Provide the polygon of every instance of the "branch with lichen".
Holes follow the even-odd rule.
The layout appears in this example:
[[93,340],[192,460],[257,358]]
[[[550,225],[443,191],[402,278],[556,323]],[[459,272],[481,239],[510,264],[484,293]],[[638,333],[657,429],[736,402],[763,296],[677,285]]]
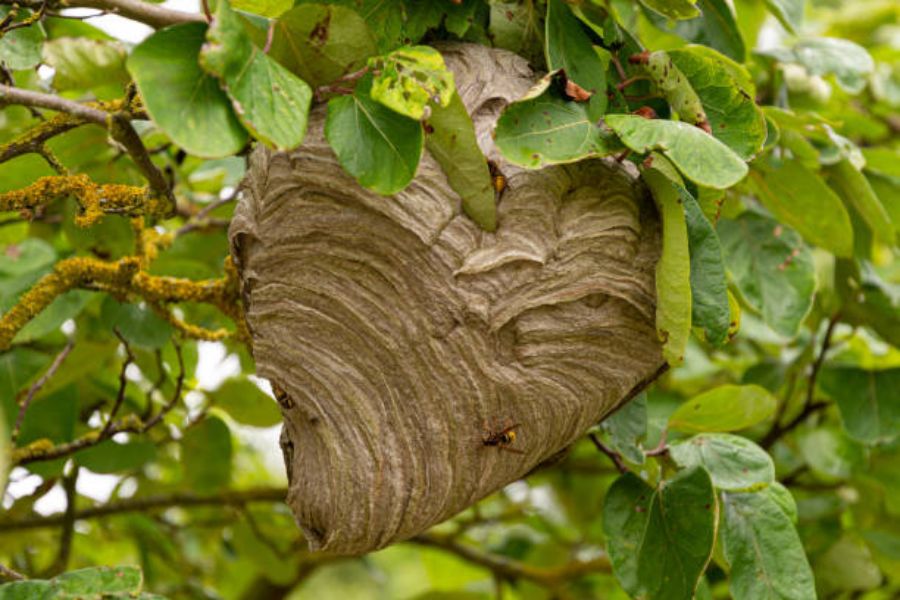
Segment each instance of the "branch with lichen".
[[167,202],[148,192],[147,188],[121,184],[96,184],[86,174],[41,177],[29,186],[0,194],[0,211],[19,211],[29,216],[36,208],[45,206],[56,199],[73,196],[81,207],[81,213],[75,219],[76,226],[87,227],[96,223],[107,213],[133,215],[140,214],[161,217],[168,213],[169,207]]
[[119,297],[138,296],[152,305],[162,305],[175,302],[195,302],[212,304],[233,320],[237,327],[238,336],[242,339],[248,339],[239,300],[237,273],[230,260],[226,258],[226,272],[223,278],[197,281],[181,278],[151,275],[142,269],[142,258],[137,256],[129,256],[113,262],[106,262],[91,258],[81,257],[70,258],[58,262],[51,273],[43,277],[29,290],[22,295],[17,304],[0,317],[0,351],[8,349],[17,332],[48,306],[56,297],[72,289],[79,288],[105,291]]

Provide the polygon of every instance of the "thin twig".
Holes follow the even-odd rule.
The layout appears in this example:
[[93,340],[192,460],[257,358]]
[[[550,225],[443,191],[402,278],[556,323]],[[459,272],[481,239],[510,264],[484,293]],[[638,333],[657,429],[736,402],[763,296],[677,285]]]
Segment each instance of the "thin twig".
[[127,384],[127,378],[126,374],[128,366],[135,362],[135,358],[126,339],[121,334],[117,327],[113,327],[113,332],[122,344],[126,355],[119,373],[119,385],[116,398],[108,416],[107,421],[99,435],[100,439],[106,439],[113,424],[117,414],[124,401]]
[[661,433],[660,440],[656,447],[652,449],[645,452],[645,456],[651,457],[662,456],[668,453],[667,439],[668,431],[667,429],[663,429]]
[[142,426],[141,431],[145,432],[159,423],[166,414],[174,408],[181,396],[186,371],[181,348],[173,339],[173,345],[179,366],[179,373],[176,379],[175,389],[168,403],[161,408],[159,412]]
[[0,564],[0,580],[13,581],[24,580],[28,578],[24,575],[4,565]]
[[[144,23],[156,29],[181,23],[196,22],[205,22],[202,16],[198,14],[172,10],[161,6],[139,0],[57,0],[50,3],[50,7],[56,9],[81,7],[92,8],[119,15],[132,20]],[[33,9],[37,9],[43,4],[43,0],[0,0],[0,5],[11,5],[16,4]]]
[[100,125],[106,126],[108,113],[104,111],[89,105],[62,98],[58,96],[12,87],[8,85],[0,85],[0,103],[19,104],[52,110],[69,114]]
[[834,331],[840,320],[840,314],[836,313],[830,319],[823,338],[820,351],[813,364],[810,372],[804,405],[800,413],[783,426],[779,421],[775,422],[770,430],[758,444],[765,449],[769,449],[783,436],[793,430],[804,422],[812,415],[827,407],[829,403],[822,401],[816,402],[814,396],[818,376],[831,345]]
[[621,455],[617,452],[606,446],[594,433],[590,433],[588,437],[599,451],[609,457],[619,472],[623,474],[629,472],[629,468],[624,463]]
[[60,523],[62,527],[57,557],[44,574],[47,578],[54,576],[66,570],[70,560],[74,529],[76,509],[76,485],[79,472],[79,468],[76,464],[73,468],[71,473],[63,478],[63,487],[66,497],[66,508]]
[[75,341],[70,339],[60,353],[56,356],[48,369],[29,389],[23,401],[21,402],[14,426],[11,432],[11,439],[14,443],[17,439],[24,420],[25,414],[32,401],[37,393],[57,371],[70,353],[74,347]]
[[[99,506],[75,511],[74,517],[76,521],[94,519],[119,514],[137,512],[143,513],[177,507],[230,506],[240,506],[253,502],[283,502],[287,494],[287,489],[266,487],[235,491],[226,491],[211,495],[201,495],[190,492],[181,492],[165,495],[157,495],[131,498],[107,503]],[[36,516],[15,520],[0,520],[0,533],[58,526],[63,522],[63,515]]]

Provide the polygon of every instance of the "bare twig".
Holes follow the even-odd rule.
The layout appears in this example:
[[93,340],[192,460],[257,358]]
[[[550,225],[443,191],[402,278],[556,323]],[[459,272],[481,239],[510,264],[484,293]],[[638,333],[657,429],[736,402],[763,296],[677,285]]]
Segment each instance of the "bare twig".
[[19,409],[15,423],[11,432],[11,439],[14,443],[18,437],[26,412],[34,397],[37,393],[57,371],[70,353],[74,347],[74,340],[70,339],[60,353],[56,356],[48,369],[29,389],[25,397],[21,403]]
[[123,345],[126,356],[120,369],[119,376],[119,385],[116,398],[108,416],[107,421],[99,435],[99,439],[106,439],[113,424],[117,414],[124,401],[127,384],[126,372],[129,365],[135,362],[135,358],[126,339],[123,337],[118,329],[114,327],[113,330],[116,336]]
[[810,372],[806,396],[803,408],[800,413],[783,426],[778,419],[760,442],[761,447],[768,449],[783,436],[805,422],[807,418],[828,406],[827,402],[821,401],[817,402],[814,397],[817,379],[831,345],[834,331],[840,320],[840,314],[836,313],[830,319],[824,335],[820,351],[813,364]]
[[450,537],[426,533],[412,538],[409,542],[439,549],[452,553],[468,562],[484,567],[496,575],[508,580],[524,579],[545,587],[553,589],[570,580],[593,573],[609,573],[611,569],[610,560],[605,556],[586,561],[576,560],[555,568],[542,568],[527,564],[502,556],[487,553],[468,545],[463,544]]
[[0,580],[13,581],[26,580],[26,576],[10,568],[0,564]]
[[[92,8],[119,15],[132,20],[144,23],[156,29],[181,23],[194,22],[205,22],[202,16],[198,14],[176,11],[157,5],[139,0],[57,0],[48,4],[50,8],[58,9],[79,7]],[[15,4],[34,9],[38,9],[44,4],[44,0],[0,0],[0,5],[11,5]]]
[[108,113],[92,106],[59,97],[54,95],[17,88],[6,85],[0,85],[0,103],[17,104],[52,110],[69,114],[100,125],[106,126]]
[[[235,491],[227,491],[212,495],[201,495],[190,492],[181,492],[165,495],[145,496],[110,502],[99,506],[75,511],[74,517],[76,521],[94,519],[119,514],[137,512],[143,513],[163,510],[174,507],[239,506],[254,502],[283,502],[288,490],[281,488],[270,488],[266,487]],[[64,515],[36,516],[15,520],[0,520],[0,533],[59,526],[63,523]]]
[[63,477],[63,487],[66,497],[66,508],[60,524],[62,528],[57,556],[44,575],[48,577],[54,576],[66,570],[70,560],[76,512],[76,485],[79,472],[78,466],[74,466],[71,473]]
[[630,471],[623,461],[622,456],[617,452],[606,446],[594,433],[590,433],[588,437],[599,451],[609,457],[619,472],[623,474]]

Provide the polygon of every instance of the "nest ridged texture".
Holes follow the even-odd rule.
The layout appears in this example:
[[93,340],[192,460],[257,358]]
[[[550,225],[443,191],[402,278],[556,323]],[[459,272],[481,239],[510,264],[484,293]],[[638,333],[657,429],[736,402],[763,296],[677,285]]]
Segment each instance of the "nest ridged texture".
[[[504,51],[463,44],[440,47],[465,105],[472,115],[483,152],[497,162],[509,181],[499,205],[499,230],[487,234],[461,212],[461,203],[437,163],[426,152],[410,187],[390,198],[363,189],[342,170],[323,136],[324,107],[313,110],[304,146],[288,154],[256,149],[231,228],[232,252],[239,266],[258,373],[279,387],[284,420],[282,442],[289,479],[289,503],[312,548],[348,555],[364,553],[410,537],[451,516],[525,474],[566,447],[618,406],[626,395],[663,364],[655,327],[654,267],[661,247],[657,215],[635,175],[614,161],[594,160],[528,172],[503,162],[490,136],[502,108],[525,93],[535,79],[524,59]],[[516,438],[506,449],[484,443],[492,434],[513,424]]]

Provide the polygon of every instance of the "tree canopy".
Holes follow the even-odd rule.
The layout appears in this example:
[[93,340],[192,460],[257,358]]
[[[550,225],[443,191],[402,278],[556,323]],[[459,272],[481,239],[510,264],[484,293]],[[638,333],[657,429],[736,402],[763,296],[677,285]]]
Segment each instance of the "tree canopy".
[[[0,0],[0,539],[0,598],[393,598],[416,599],[546,598],[743,599],[893,598],[900,594],[900,265],[900,5],[890,0],[517,0],[204,0],[196,15],[141,0]],[[285,151],[303,143],[310,111],[325,111],[324,136],[344,170],[361,186],[389,198],[409,185],[426,150],[436,159],[466,213],[488,236],[503,226],[496,209],[504,194],[504,174],[484,156],[439,49],[449,40],[503,48],[527,58],[537,74],[533,88],[501,113],[492,138],[507,163],[528,169],[600,158],[618,161],[640,175],[660,214],[663,250],[656,268],[656,327],[669,370],[572,447],[564,457],[411,540],[359,558],[311,553],[284,502],[286,480],[275,440],[282,414],[268,384],[255,377],[239,282],[226,233],[254,145]],[[90,23],[113,13],[154,30],[136,45]]]

